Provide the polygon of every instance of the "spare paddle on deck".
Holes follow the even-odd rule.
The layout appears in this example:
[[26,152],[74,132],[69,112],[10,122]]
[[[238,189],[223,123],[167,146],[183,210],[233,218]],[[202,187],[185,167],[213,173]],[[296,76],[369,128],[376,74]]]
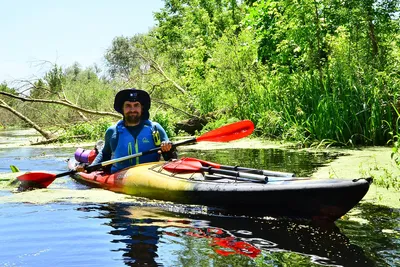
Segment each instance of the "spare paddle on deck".
[[230,170],[256,174],[268,176],[282,177],[286,177],[290,178],[295,177],[294,173],[281,172],[277,171],[264,170],[251,168],[241,167],[237,166],[221,165],[220,164],[202,160],[194,158],[184,158],[184,161],[196,161],[201,163],[203,167],[211,167],[219,169]]
[[195,161],[191,160],[187,161],[185,159],[169,162],[163,166],[163,170],[164,169],[170,172],[177,173],[184,173],[197,172],[201,171],[208,172],[211,174],[215,173],[218,174],[226,175],[240,178],[244,178],[256,181],[268,182],[268,176],[261,175],[249,173],[234,171],[230,170],[226,170],[210,167],[204,167],[199,161]]
[[[254,129],[254,124],[249,120],[245,120],[226,125],[206,133],[199,137],[186,140],[179,142],[173,144],[173,147],[204,141],[217,142],[227,142],[239,139],[250,135]],[[45,188],[55,180],[56,178],[76,173],[76,170],[70,171],[58,174],[54,174],[46,172],[29,172],[17,177],[24,185],[24,187],[37,188]],[[102,167],[107,166],[119,162],[149,154],[154,153],[160,150],[159,146],[150,150],[107,161],[86,167],[85,169],[88,173],[99,169]]]

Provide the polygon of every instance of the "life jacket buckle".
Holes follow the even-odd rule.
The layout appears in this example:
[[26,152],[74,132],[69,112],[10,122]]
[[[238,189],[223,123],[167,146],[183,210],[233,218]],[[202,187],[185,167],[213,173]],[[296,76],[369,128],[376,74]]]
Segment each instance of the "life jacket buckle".
[[160,134],[158,130],[153,130],[152,133],[153,140],[155,145],[158,146],[162,145],[161,144]]

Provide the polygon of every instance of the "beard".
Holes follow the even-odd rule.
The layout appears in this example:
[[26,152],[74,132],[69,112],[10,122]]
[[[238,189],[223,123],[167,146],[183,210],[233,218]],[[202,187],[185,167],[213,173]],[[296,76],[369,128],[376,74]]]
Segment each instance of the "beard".
[[124,119],[127,123],[132,124],[138,124],[140,122],[141,114],[140,114],[136,112],[129,112],[131,113],[127,113],[124,117]]

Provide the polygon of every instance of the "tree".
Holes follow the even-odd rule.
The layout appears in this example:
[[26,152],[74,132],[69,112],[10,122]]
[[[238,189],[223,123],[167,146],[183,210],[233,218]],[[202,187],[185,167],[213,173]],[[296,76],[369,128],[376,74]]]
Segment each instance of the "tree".
[[352,44],[349,60],[355,60],[362,61],[366,64],[379,61],[384,64],[387,60],[390,48],[388,45],[399,32],[398,20],[394,18],[400,2],[389,0],[380,1],[372,0],[361,1],[355,0],[349,1],[311,0],[293,1],[289,0],[281,1],[264,0],[259,2],[249,9],[249,14],[246,21],[247,25],[255,28],[257,32],[257,39],[259,43],[259,58],[272,68],[292,72],[298,69],[318,69],[321,75],[322,68],[326,63],[332,51],[330,45],[333,36],[337,36],[340,27],[350,34],[349,40]]
[[243,16],[243,11],[238,5],[236,1],[228,0],[167,0],[163,9],[159,12],[155,12],[155,18],[158,22],[158,27],[153,30],[150,34],[159,40],[158,45],[159,51],[167,56],[170,63],[176,66],[180,76],[185,74],[188,69],[196,69],[199,76],[201,76],[204,69],[203,65],[209,58],[216,41],[223,36],[224,32],[234,25],[238,25]]
[[114,78],[119,76],[124,78],[124,79],[128,80],[130,76],[133,69],[138,68],[142,65],[139,55],[139,48],[134,44],[141,42],[142,35],[136,35],[131,38],[121,36],[113,39],[111,46],[106,52],[105,56],[111,77]]

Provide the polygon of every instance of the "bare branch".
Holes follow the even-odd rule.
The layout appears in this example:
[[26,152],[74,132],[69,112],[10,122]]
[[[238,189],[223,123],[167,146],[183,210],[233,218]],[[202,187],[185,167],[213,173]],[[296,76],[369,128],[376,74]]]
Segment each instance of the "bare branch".
[[174,81],[165,74],[165,73],[159,64],[153,59],[148,58],[143,55],[144,54],[138,53],[142,59],[148,62],[150,62],[153,64],[150,64],[152,68],[156,70],[159,73],[167,80],[173,84],[182,94],[186,94],[186,90],[184,89]]
[[175,107],[158,99],[152,98],[152,102],[153,101],[159,104],[167,106],[184,114],[188,116],[188,117],[195,118],[200,120],[201,118],[195,115],[189,113],[181,109]]
[[0,95],[3,95],[18,99],[25,102],[37,102],[53,104],[57,104],[69,107],[70,108],[86,113],[97,115],[101,115],[110,116],[118,118],[121,118],[121,115],[117,113],[109,112],[96,111],[85,109],[65,101],[52,100],[42,99],[35,99],[23,97],[21,97],[5,92],[0,91]]

